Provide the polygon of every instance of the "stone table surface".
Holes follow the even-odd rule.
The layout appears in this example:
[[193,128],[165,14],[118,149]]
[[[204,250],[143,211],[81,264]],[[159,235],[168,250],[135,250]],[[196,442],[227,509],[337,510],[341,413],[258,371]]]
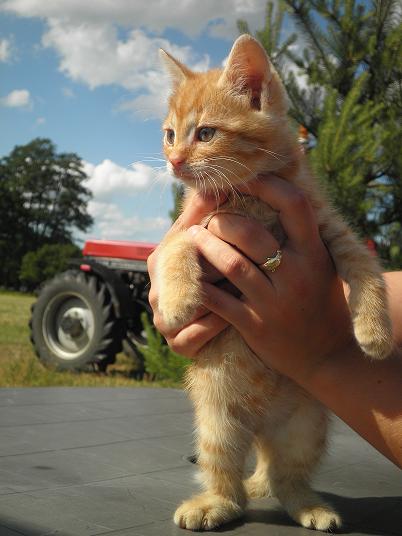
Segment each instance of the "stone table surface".
[[[174,526],[172,516],[177,504],[199,488],[194,479],[195,467],[186,459],[192,452],[192,410],[184,392],[171,389],[122,388],[23,388],[19,389],[0,389],[0,536],[54,536],[89,536],[102,535],[125,536],[177,536],[192,533]],[[315,488],[337,507],[346,523],[341,533],[352,535],[402,535],[402,473],[339,420],[334,419],[328,456],[315,477]],[[295,525],[281,508],[276,499],[252,500],[244,518],[215,531],[229,535],[268,536],[312,536],[313,532]]]

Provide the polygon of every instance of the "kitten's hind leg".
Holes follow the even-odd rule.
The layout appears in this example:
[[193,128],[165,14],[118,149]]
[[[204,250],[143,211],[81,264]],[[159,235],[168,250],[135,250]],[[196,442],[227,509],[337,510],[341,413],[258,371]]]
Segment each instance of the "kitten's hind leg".
[[230,409],[217,405],[208,409],[204,404],[199,410],[205,417],[198,415],[198,462],[201,471],[200,476],[206,491],[182,503],[177,510],[174,516],[174,521],[179,527],[194,530],[210,530],[239,517],[243,514],[247,499],[242,480],[245,457],[251,441],[251,434],[239,421],[234,415],[238,410],[232,406]]
[[342,220],[335,214],[326,208],[319,212],[320,232],[327,245],[336,266],[337,273],[350,286],[349,304],[353,325],[353,330],[357,341],[364,352],[369,356],[375,359],[384,359],[391,353],[393,346],[392,327],[389,315],[386,288],[381,267],[376,259],[364,244],[360,242]]
[[335,530],[341,526],[341,518],[333,508],[328,504],[311,488],[310,477],[325,448],[327,417],[325,410],[314,400],[306,399],[295,412],[275,433],[270,441],[271,461],[269,467],[269,478],[273,493],[279,500],[292,518],[306,528],[328,531]]

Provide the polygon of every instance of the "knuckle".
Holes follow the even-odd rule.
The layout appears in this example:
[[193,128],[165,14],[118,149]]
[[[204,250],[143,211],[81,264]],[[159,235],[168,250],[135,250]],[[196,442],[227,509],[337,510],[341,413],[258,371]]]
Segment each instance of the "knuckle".
[[182,353],[183,349],[181,344],[176,341],[175,338],[171,338],[167,337],[166,340],[167,343],[170,349],[177,353]]
[[267,323],[265,318],[255,312],[250,313],[250,318],[248,323],[249,327],[250,330],[254,333],[260,338],[264,336],[267,332]]
[[239,255],[233,254],[223,259],[224,269],[225,274],[230,278],[236,278],[244,276],[248,273],[248,266],[246,260]]
[[291,196],[289,198],[289,207],[292,211],[299,212],[304,212],[308,210],[309,208],[309,203],[307,197],[305,193],[299,190],[293,192]]
[[256,222],[249,220],[245,220],[242,224],[237,227],[236,231],[240,244],[244,244],[246,245],[250,243],[256,235],[256,233],[260,230],[260,226],[256,224]]
[[172,351],[176,353],[186,357],[190,357],[190,358],[196,355],[196,352],[186,340],[186,342],[178,340],[178,339],[173,337],[173,338],[166,339],[168,344]]

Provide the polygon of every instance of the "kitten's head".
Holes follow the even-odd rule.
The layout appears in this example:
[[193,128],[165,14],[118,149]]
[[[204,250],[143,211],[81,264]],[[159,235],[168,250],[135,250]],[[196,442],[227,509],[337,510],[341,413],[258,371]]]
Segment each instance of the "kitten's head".
[[202,190],[228,189],[233,186],[245,183],[259,173],[278,170],[287,164],[292,146],[292,138],[289,134],[286,117],[287,103],[285,92],[278,76],[261,45],[249,35],[242,35],[234,43],[225,68],[198,73],[192,71],[164,51],[160,51],[172,79],[173,88],[169,103],[169,111],[164,124],[164,150],[169,171],[189,185]]

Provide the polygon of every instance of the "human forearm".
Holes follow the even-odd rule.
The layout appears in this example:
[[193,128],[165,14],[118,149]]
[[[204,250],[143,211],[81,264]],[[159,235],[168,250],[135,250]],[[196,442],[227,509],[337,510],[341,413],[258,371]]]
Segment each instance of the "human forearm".
[[347,349],[322,361],[307,375],[297,378],[298,383],[312,395],[330,409],[345,422],[383,454],[402,468],[402,353],[399,349],[395,350],[394,355],[382,362],[368,361],[356,344],[352,343]]

